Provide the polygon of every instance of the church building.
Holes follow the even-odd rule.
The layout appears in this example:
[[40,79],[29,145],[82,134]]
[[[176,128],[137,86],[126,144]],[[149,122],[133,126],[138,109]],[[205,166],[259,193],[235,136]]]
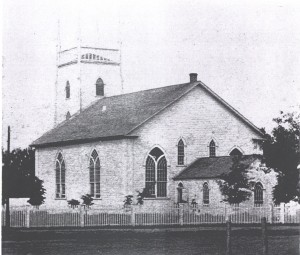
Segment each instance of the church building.
[[[80,200],[82,195],[91,194],[96,206],[122,206],[126,195],[133,195],[135,200],[137,193],[145,188],[147,192],[144,202],[145,206],[161,206],[184,202],[190,203],[193,201],[204,206],[217,205],[223,199],[217,183],[221,174],[229,172],[232,165],[234,155],[242,156],[253,169],[258,169],[260,164],[257,155],[263,153],[254,141],[261,140],[263,135],[258,128],[198,79],[196,73],[187,74],[187,83],[174,85],[124,94],[120,69],[119,51],[115,49],[80,47],[60,52],[57,75],[55,109],[55,127],[32,143],[36,154],[36,175],[43,180],[46,191],[46,207],[67,208],[67,200],[75,199]],[[269,178],[267,174],[259,172],[253,180],[253,195],[247,203],[254,204],[268,204],[272,202],[272,189],[275,182]]]

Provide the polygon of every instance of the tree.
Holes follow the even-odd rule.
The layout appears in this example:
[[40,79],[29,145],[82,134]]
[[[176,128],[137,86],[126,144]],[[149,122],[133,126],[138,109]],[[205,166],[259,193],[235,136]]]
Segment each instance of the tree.
[[43,204],[45,199],[45,189],[43,186],[43,181],[39,179],[39,178],[35,176],[33,180],[33,181],[30,182],[31,187],[29,196],[30,198],[27,202],[34,206],[39,206]]
[[[251,184],[247,175],[247,170],[250,162],[248,157],[247,160],[242,156],[233,156],[232,159],[233,163],[229,173],[222,174],[220,177],[221,178],[218,182],[220,190],[224,198],[223,200],[231,204],[240,203],[249,199],[252,193],[251,190]],[[252,155],[256,158],[257,156]]]
[[262,131],[265,135],[265,141],[263,141],[261,145],[263,150],[266,166],[273,169],[278,173],[277,178],[277,183],[273,190],[274,203],[287,202],[292,200],[300,202],[299,183],[299,171],[297,168],[300,163],[300,115],[299,111],[298,113],[294,112],[288,113],[280,112],[280,117],[273,119],[276,125],[271,134],[267,134],[263,128]]
[[43,182],[35,176],[35,164],[34,151],[31,147],[27,149],[16,149],[9,153],[2,149],[2,204],[4,204],[8,198],[22,198],[29,197],[28,202],[33,204],[38,205],[42,204],[45,198],[43,195],[45,194],[45,190],[43,187]]

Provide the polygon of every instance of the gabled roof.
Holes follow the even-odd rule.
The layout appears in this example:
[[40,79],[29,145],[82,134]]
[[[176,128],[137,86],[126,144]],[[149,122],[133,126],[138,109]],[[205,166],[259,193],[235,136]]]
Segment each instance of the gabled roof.
[[[181,180],[202,179],[206,179],[219,178],[223,174],[229,173],[233,164],[233,160],[234,156],[221,156],[219,157],[209,157],[199,158],[192,163],[184,169],[176,176],[175,175],[174,180]],[[249,166],[253,162],[261,157],[260,155],[243,155],[240,162],[244,164]]]
[[72,144],[100,140],[106,140],[126,138],[132,138],[132,132],[153,117],[178,100],[197,86],[199,86],[206,90],[209,94],[217,100],[260,135],[262,135],[259,129],[201,82],[189,83],[169,86],[109,97],[105,97],[97,101],[77,115],[74,116],[48,132],[32,143],[33,147],[44,147],[65,144]]

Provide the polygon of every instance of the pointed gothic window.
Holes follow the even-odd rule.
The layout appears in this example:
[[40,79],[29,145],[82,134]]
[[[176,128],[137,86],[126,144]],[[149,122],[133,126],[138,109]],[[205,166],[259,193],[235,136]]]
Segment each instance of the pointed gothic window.
[[93,151],[90,157],[89,167],[90,173],[90,193],[92,197],[96,198],[100,198],[100,162],[98,154],[95,149]]
[[66,120],[70,119],[71,115],[69,111],[68,111],[66,115]]
[[236,148],[234,149],[230,152],[230,156],[242,156],[243,155],[241,151]]
[[211,140],[210,144],[209,145],[209,156],[211,157],[215,157],[216,155],[216,146],[214,140]]
[[66,83],[65,92],[66,90],[66,98],[70,98],[70,84],[68,80]]
[[203,203],[204,205],[208,205],[209,203],[209,189],[208,184],[206,181],[203,185]]
[[178,203],[182,203],[183,201],[183,184],[181,183],[179,183],[177,189],[178,194],[177,201]]
[[263,204],[263,187],[261,183],[259,182],[255,184],[254,191],[254,204],[255,206],[259,206]]
[[166,197],[167,195],[167,162],[163,152],[158,148],[154,148],[149,154],[146,161],[145,178],[145,185],[148,197]]
[[65,163],[63,157],[61,153],[59,153],[56,160],[56,166],[55,170],[56,172],[56,198],[65,198]]
[[182,139],[180,139],[180,141],[178,143],[178,165],[184,165],[184,143]]
[[104,84],[102,79],[100,78],[98,78],[96,82],[96,96],[104,96]]

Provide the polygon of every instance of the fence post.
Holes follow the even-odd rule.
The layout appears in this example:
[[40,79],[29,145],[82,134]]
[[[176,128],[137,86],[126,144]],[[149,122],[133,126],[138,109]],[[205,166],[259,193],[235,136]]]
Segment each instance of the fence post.
[[267,232],[266,221],[266,217],[263,217],[261,220],[262,234],[263,250],[263,255],[267,255],[268,253],[268,247]]
[[231,255],[231,220],[229,216],[228,219],[226,221],[226,255]]
[[224,206],[225,214],[224,212],[225,216],[225,223],[227,220],[227,204],[228,203],[224,202],[225,208]]
[[30,206],[28,205],[26,205],[26,215],[25,224],[26,228],[30,228],[30,211],[31,213]]
[[284,203],[280,203],[280,222],[283,223],[284,223],[285,208],[285,204]]
[[183,206],[181,203],[179,206],[179,222],[182,227],[183,224]]
[[80,206],[80,227],[84,227],[84,214],[85,210],[82,208],[84,208],[81,204]]
[[270,217],[269,215],[270,219],[269,221],[272,225],[273,222],[274,216],[274,208],[272,202],[270,205]]
[[134,226],[135,226],[135,213],[134,206],[131,206],[131,225]]

